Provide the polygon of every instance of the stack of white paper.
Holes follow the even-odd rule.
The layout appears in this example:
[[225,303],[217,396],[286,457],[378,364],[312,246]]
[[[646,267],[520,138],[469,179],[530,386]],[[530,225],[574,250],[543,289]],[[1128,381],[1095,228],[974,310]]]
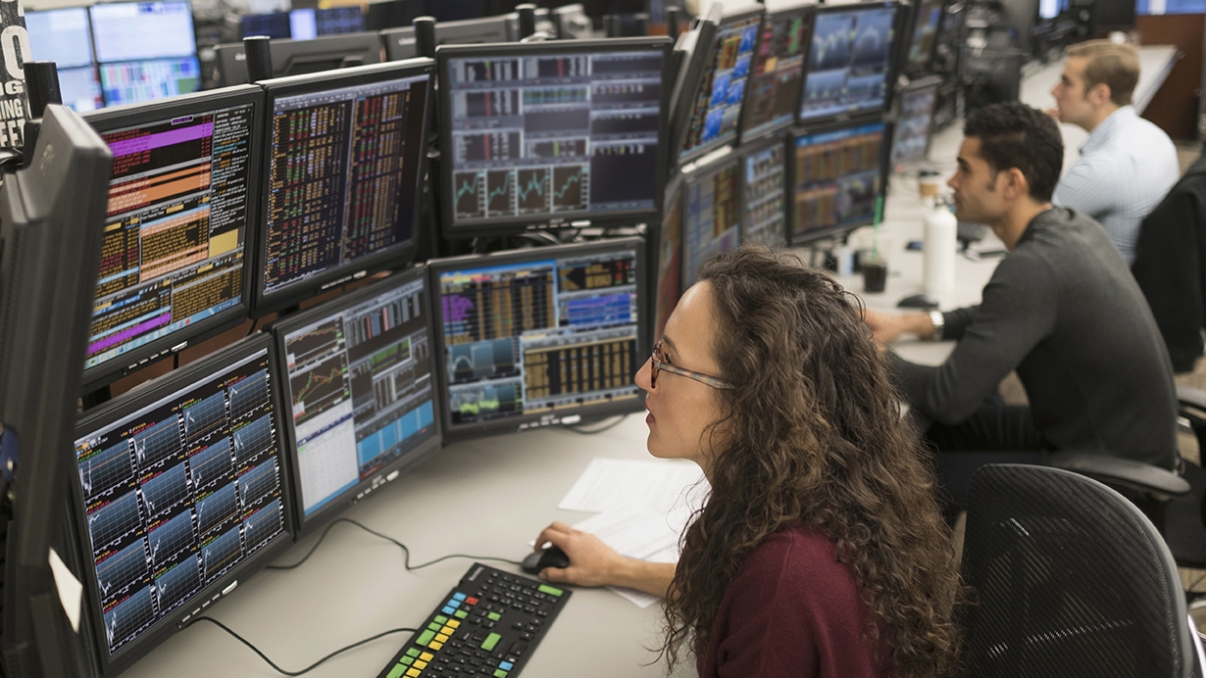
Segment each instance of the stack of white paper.
[[[594,459],[560,503],[560,509],[598,513],[574,525],[577,529],[593,534],[610,547],[628,557],[655,562],[677,562],[680,552],[679,540],[695,510],[703,506],[710,490],[700,468],[695,463],[657,460],[642,461],[607,459]],[[656,596],[621,587],[608,588],[643,608],[661,600]]]

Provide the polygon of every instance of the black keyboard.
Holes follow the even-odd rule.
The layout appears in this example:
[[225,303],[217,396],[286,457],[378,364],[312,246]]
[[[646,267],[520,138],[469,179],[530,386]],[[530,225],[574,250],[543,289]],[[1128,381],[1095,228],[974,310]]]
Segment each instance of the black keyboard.
[[453,676],[487,676],[493,678],[509,678],[518,674],[572,593],[526,577],[511,574],[474,562],[457,586],[428,618],[417,634],[398,653],[379,674],[377,678],[439,678]]

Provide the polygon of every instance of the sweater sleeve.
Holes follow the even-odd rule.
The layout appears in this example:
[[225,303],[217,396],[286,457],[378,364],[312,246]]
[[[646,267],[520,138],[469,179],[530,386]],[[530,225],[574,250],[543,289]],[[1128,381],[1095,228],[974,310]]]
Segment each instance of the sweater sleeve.
[[1055,329],[1057,295],[1051,293],[1056,280],[1046,261],[1034,252],[1016,251],[1001,262],[983,292],[982,303],[969,315],[956,348],[943,364],[935,367],[915,364],[892,355],[892,366],[909,404],[926,417],[947,425],[957,424],[970,417],[1007,374],[1018,366],[1031,350]]

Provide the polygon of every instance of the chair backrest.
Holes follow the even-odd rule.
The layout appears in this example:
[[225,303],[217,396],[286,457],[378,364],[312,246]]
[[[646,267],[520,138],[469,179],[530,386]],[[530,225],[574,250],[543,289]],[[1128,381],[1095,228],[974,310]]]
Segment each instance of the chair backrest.
[[1174,561],[1157,530],[1137,508],[1117,492],[1094,480],[1056,468],[1018,465],[989,465],[976,472],[972,479],[963,560],[964,577],[974,592],[961,614],[966,632],[965,673],[976,677],[1051,678],[1189,677],[1193,668],[1192,649],[1184,597]]

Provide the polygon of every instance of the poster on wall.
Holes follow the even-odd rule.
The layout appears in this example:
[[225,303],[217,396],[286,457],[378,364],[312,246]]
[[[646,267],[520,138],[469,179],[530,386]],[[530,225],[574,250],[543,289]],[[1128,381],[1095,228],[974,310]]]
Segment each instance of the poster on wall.
[[0,148],[22,148],[24,141],[24,124],[31,116],[25,86],[24,64],[33,58],[25,25],[23,3],[19,0],[0,0],[0,54],[3,60],[3,68],[0,72],[2,87],[0,94]]

